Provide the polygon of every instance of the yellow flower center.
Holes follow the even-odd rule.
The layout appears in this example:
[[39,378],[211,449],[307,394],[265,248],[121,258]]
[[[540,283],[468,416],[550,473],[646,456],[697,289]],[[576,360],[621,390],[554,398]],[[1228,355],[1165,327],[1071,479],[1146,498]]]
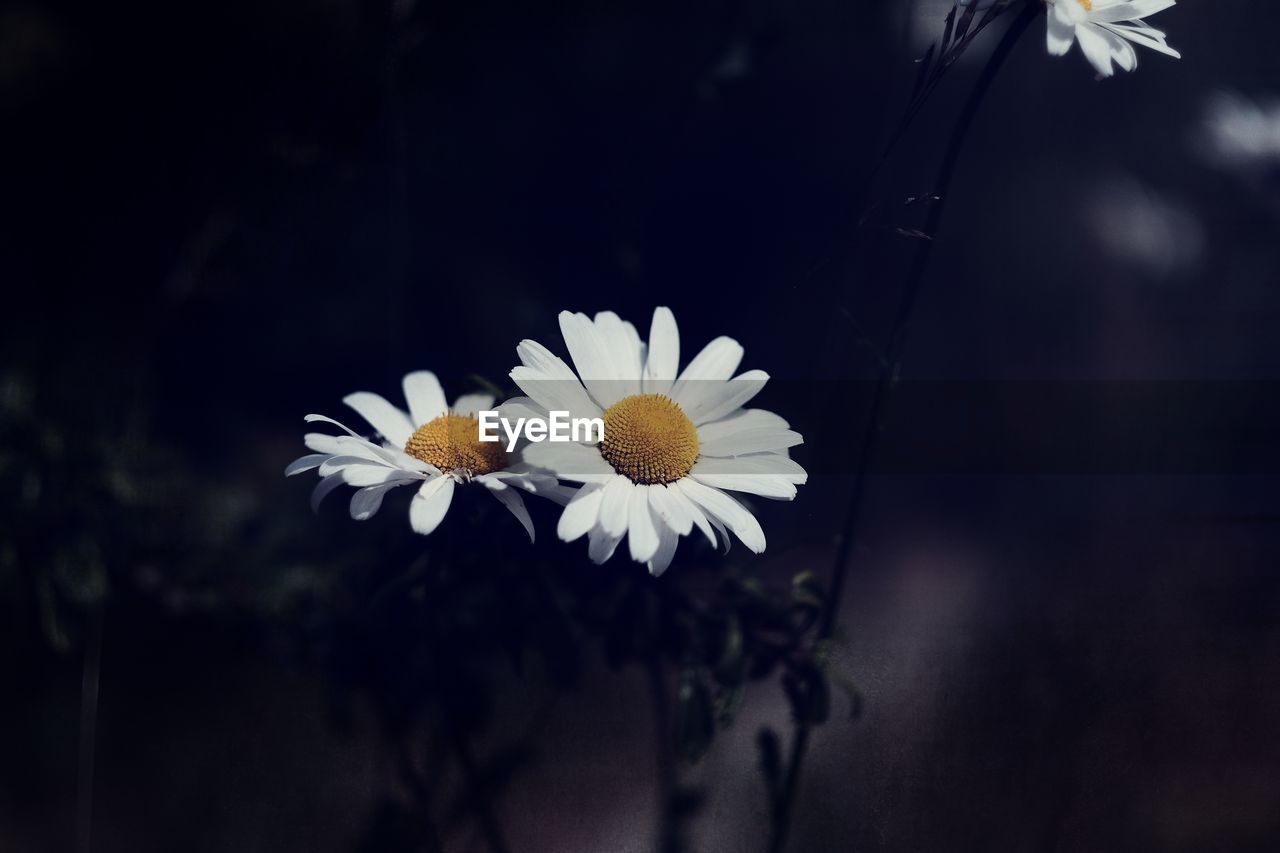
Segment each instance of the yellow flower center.
[[469,476],[488,473],[505,468],[508,464],[507,455],[500,442],[479,442],[479,420],[473,415],[446,413],[419,427],[408,440],[404,449],[410,456],[435,466],[443,472],[458,471]]
[[696,428],[680,407],[666,396],[654,394],[642,394],[625,397],[604,411],[604,439],[599,445],[601,454],[616,470],[634,482],[644,484],[664,484],[676,481],[687,475],[697,459],[699,446]]
[[1084,8],[1088,12],[1093,11],[1093,5],[1092,0],[1077,0],[1080,6]]

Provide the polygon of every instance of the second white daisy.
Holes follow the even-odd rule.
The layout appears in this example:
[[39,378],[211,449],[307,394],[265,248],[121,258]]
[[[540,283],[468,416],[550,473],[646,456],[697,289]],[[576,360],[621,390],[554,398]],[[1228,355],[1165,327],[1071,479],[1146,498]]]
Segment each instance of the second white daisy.
[[604,563],[626,536],[631,557],[658,575],[669,566],[680,537],[698,528],[714,546],[717,531],[727,548],[729,530],[756,554],[765,550],[765,536],[755,516],[728,491],[790,501],[808,477],[803,468],[789,458],[788,449],[804,440],[780,416],[764,410],[743,408],[763,387],[769,376],[758,369],[734,376],[744,349],[729,337],[716,338],[679,372],[680,342],[675,320],[669,308],[655,310],[647,343],[641,340],[635,328],[610,311],[590,317],[565,311],[559,317],[561,332],[577,372],[539,343],[526,339],[516,349],[522,363],[510,376],[527,395],[502,405],[503,418],[546,417],[549,410],[567,411],[571,417],[603,418],[604,440],[596,444],[560,442],[528,445],[525,460],[581,487],[566,505],[556,531],[565,542],[588,536],[591,559]]
[[418,486],[409,508],[410,525],[418,534],[431,534],[447,514],[457,486],[479,483],[518,519],[533,541],[534,528],[519,489],[565,503],[569,493],[552,476],[534,469],[524,460],[522,446],[508,454],[500,444],[479,441],[477,412],[492,408],[495,399],[489,394],[463,394],[450,408],[436,376],[428,370],[405,375],[402,388],[408,405],[408,413],[370,391],[353,393],[343,399],[381,436],[381,441],[370,440],[333,419],[318,414],[306,415],[306,421],[327,423],[343,430],[345,435],[307,434],[304,442],[313,452],[287,466],[286,477],[317,469],[322,478],[313,491],[312,508],[343,483],[355,487],[349,511],[355,520],[367,520],[377,512],[387,491],[403,485]]

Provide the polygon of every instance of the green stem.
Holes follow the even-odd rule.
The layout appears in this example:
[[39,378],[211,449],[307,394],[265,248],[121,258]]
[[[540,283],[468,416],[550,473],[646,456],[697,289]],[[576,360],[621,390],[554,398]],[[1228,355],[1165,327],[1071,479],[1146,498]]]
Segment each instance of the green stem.
[[[818,626],[818,641],[827,640],[833,635],[864,499],[866,475],[875,451],[885,408],[894,386],[910,322],[919,298],[938,230],[950,195],[950,188],[963,146],[976,115],[996,76],[1018,40],[1041,10],[1040,2],[1027,2],[996,47],[978,79],[955,125],[940,167],[935,192],[940,198],[931,206],[924,230],[927,237],[920,240],[911,265],[873,393],[868,419],[857,456],[856,479],[842,528],[843,532],[835,557],[830,586]],[[795,799],[811,732],[811,724],[798,722],[781,793],[774,807],[773,826],[768,849],[772,853],[783,853],[786,847]]]

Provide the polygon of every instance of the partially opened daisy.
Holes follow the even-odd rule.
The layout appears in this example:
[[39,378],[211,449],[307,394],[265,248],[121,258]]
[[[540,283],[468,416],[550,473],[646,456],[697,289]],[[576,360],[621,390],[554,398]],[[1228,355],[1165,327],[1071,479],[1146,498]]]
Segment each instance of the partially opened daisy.
[[355,487],[349,510],[355,520],[367,520],[377,512],[387,491],[410,484],[418,489],[409,506],[409,521],[416,533],[431,534],[445,517],[457,487],[477,483],[511,511],[534,540],[533,524],[518,489],[565,502],[569,493],[553,477],[533,469],[522,459],[522,447],[508,453],[501,443],[480,442],[477,412],[493,408],[494,398],[487,394],[463,394],[450,408],[436,376],[428,370],[407,374],[402,381],[408,413],[370,391],[353,393],[343,400],[367,422],[381,440],[367,438],[337,421],[319,414],[306,415],[306,421],[330,424],[344,431],[342,435],[311,433],[305,436],[305,445],[314,452],[299,458],[286,468],[286,477],[317,469],[322,478],[312,493],[313,510],[331,491],[344,484]]
[[790,458],[787,449],[803,441],[776,413],[742,407],[761,390],[769,376],[755,369],[734,377],[744,349],[729,337],[716,338],[679,372],[680,344],[676,322],[669,308],[656,309],[646,344],[634,328],[611,311],[589,316],[562,311],[559,325],[574,368],[535,341],[525,340],[516,349],[522,363],[510,375],[527,396],[509,401],[501,409],[504,418],[545,417],[550,411],[567,411],[572,418],[602,418],[604,439],[595,443],[550,442],[529,445],[525,459],[566,481],[582,484],[561,515],[556,532],[565,542],[588,536],[590,557],[597,563],[607,560],[626,536],[631,557],[657,575],[669,566],[680,537],[697,528],[715,546],[717,531],[727,549],[729,530],[756,554],[765,550],[765,536],[755,516],[728,492],[735,491],[790,501],[808,474]]
[[1046,0],[1049,6],[1048,13],[1047,47],[1052,56],[1065,55],[1077,40],[1082,52],[1101,76],[1108,77],[1114,73],[1113,63],[1126,71],[1133,71],[1139,62],[1133,45],[1140,45],[1178,59],[1181,54],[1167,45],[1165,34],[1140,20],[1177,4],[1175,0]]

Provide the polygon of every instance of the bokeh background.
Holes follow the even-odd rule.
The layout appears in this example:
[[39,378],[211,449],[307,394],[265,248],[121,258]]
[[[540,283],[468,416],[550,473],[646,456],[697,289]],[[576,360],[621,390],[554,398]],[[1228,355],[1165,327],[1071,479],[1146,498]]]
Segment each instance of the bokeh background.
[[[453,396],[505,378],[524,336],[558,348],[557,311],[612,309],[644,328],[655,304],[675,310],[687,349],[727,333],[780,382],[760,398],[812,439],[796,454],[815,474],[793,505],[757,505],[771,545],[760,558],[739,547],[723,558],[685,542],[663,585],[699,600],[723,577],[746,573],[774,589],[805,569],[826,578],[851,481],[839,460],[861,411],[846,398],[876,367],[917,227],[948,131],[1003,21],[984,34],[945,80],[889,164],[862,193],[910,92],[915,59],[941,30],[948,3],[839,0],[520,4],[337,1],[96,4],[15,2],[0,7],[0,107],[5,114],[0,331],[0,851],[83,850],[90,815],[92,851],[486,850],[493,822],[516,851],[654,850],[664,773],[690,792],[681,830],[688,850],[758,850],[769,822],[757,735],[766,726],[786,739],[791,708],[776,676],[750,683],[734,724],[672,770],[655,743],[649,675],[608,627],[620,596],[662,602],[623,559],[592,568],[582,546],[553,542],[554,508],[534,506],[542,540],[532,549],[500,508],[462,501],[430,541],[410,535],[398,495],[369,523],[351,522],[338,500],[312,516],[304,483],[280,475],[301,449],[304,413],[341,414],[341,396],[359,388],[394,396],[403,372],[433,368]],[[837,665],[858,688],[859,715],[841,694],[814,739],[796,810],[791,850],[1269,851],[1280,841],[1280,497],[1274,475],[1235,471],[890,471],[872,480],[842,610]],[[903,376],[927,379],[1209,380],[1263,396],[1280,371],[1280,60],[1269,37],[1280,11],[1263,0],[1187,0],[1153,20],[1185,56],[1177,62],[1141,50],[1138,72],[1098,83],[1080,54],[1050,59],[1037,21],[994,83],[965,148],[908,346]],[[1222,442],[1278,438],[1242,413]],[[1026,427],[1015,406],[993,442],[1016,445]],[[677,704],[681,661],[668,659],[663,679]],[[633,630],[663,643],[662,613]],[[795,389],[829,394],[818,407]]]

